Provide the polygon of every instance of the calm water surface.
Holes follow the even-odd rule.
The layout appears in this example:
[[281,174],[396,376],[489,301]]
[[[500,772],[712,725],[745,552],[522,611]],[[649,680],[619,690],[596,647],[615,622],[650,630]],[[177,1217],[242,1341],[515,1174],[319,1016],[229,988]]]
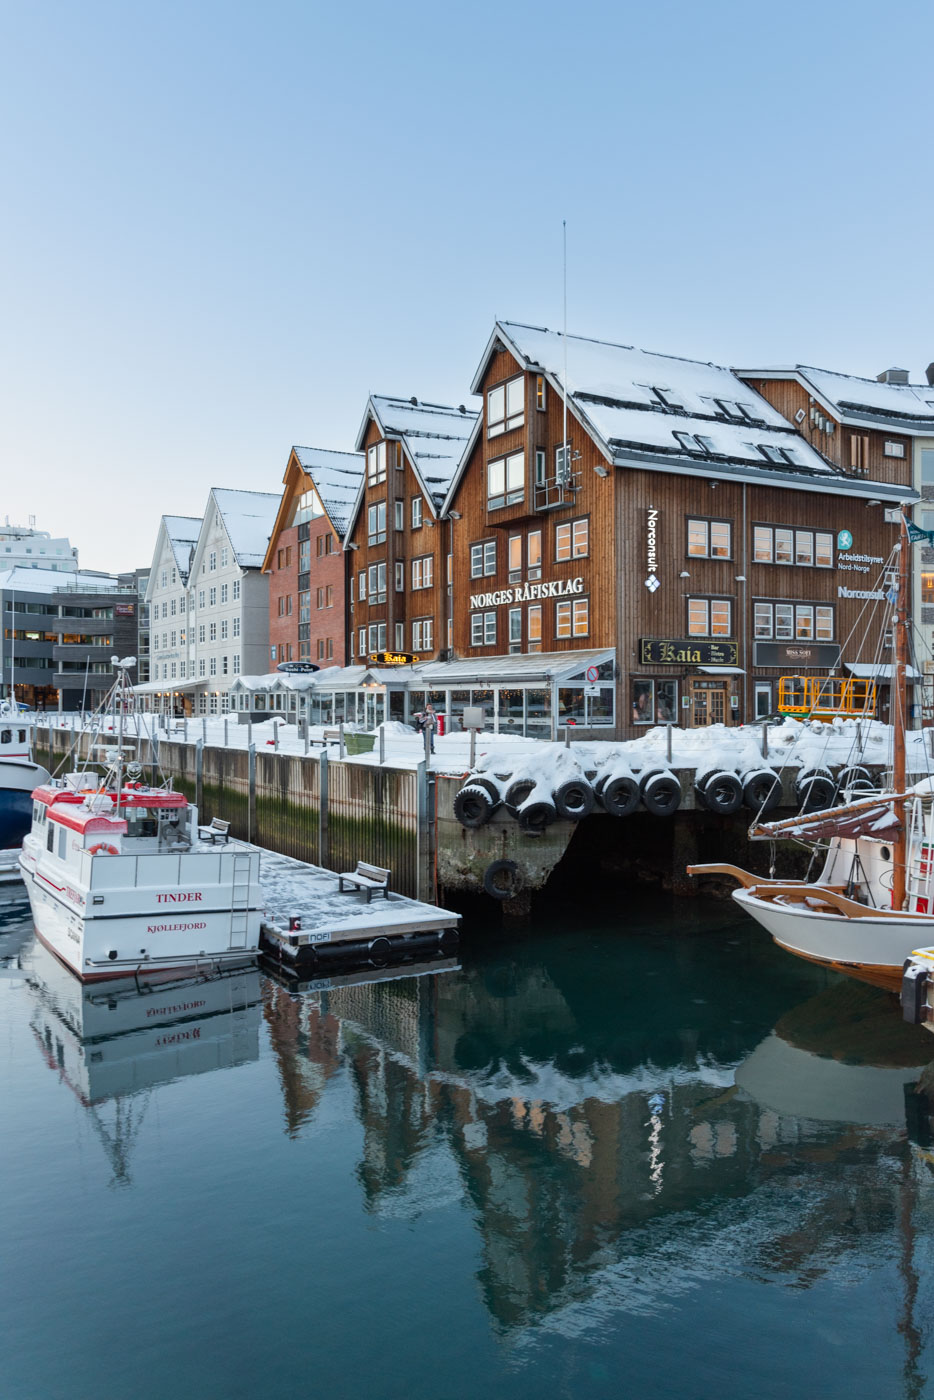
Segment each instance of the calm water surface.
[[256,972],[128,999],[81,989],[34,941],[23,905],[0,904],[0,1179],[5,1234],[0,1257],[0,1391],[6,1400],[223,1397],[604,1397],[934,1397],[934,1180],[929,1121],[910,1085],[934,1056],[934,1036],[903,1025],[893,1000],[788,958],[727,906],[627,898],[624,917],[559,916],[518,935],[469,930],[459,967],[418,977],[290,991]]

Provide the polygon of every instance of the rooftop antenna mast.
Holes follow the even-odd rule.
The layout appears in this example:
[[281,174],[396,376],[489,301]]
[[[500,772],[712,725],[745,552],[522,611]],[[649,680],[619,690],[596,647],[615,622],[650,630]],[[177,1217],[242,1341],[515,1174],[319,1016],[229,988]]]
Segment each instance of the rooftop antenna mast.
[[567,424],[567,399],[568,389],[567,366],[567,243],[566,218],[562,221],[563,239],[563,348],[564,354],[563,377],[563,433],[561,479],[561,485],[565,484],[569,476],[569,450]]

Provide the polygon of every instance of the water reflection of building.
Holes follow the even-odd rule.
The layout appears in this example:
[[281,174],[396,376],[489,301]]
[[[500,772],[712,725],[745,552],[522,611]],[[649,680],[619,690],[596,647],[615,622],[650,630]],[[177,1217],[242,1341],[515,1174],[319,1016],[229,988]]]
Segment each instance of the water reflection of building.
[[24,963],[33,998],[32,1027],[46,1064],[66,1083],[87,1111],[114,1169],[114,1181],[129,1181],[129,1158],[153,1089],[186,1076],[229,1068],[259,1059],[260,979],[254,965],[214,975],[182,979],[130,977],[101,984],[82,984],[36,939]]
[[[446,977],[320,994],[308,1034],[321,1036],[317,1053],[350,1066],[364,1139],[360,1176],[369,1210],[419,1210],[453,1164],[474,1209],[484,1251],[478,1281],[495,1324],[509,1330],[568,1310],[600,1291],[642,1307],[653,1291],[684,1287],[731,1254],[762,1273],[807,1285],[848,1252],[865,1252],[867,1239],[892,1231],[903,1209],[905,1138],[890,1121],[904,1082],[916,1076],[928,1050],[923,1031],[913,1040],[884,998],[871,989],[855,989],[868,1000],[855,1009],[849,985],[833,986],[791,1015],[750,1014],[742,1030],[725,1026],[720,1052],[714,1018],[701,1009],[690,1033],[689,1004],[702,1004],[710,988],[693,975],[682,1007],[664,986],[655,1001],[644,993],[636,1023],[622,1029],[611,1013],[586,1015],[579,986],[562,965],[528,959]],[[850,1064],[852,1046],[839,1046],[826,1102],[813,1095],[830,1043],[800,1039],[811,1024],[850,1028],[852,1041],[873,1045],[873,1064]],[[781,1102],[772,1102],[754,1073],[775,1024],[785,1033]],[[886,1085],[888,1110],[880,1116],[876,1108],[879,1084]],[[808,1089],[795,1104],[793,1081]]]

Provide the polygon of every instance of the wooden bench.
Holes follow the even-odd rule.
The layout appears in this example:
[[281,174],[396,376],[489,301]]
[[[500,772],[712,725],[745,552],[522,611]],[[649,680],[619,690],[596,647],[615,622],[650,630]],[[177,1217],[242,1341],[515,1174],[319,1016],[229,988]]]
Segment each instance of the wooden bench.
[[365,890],[368,904],[374,891],[381,891],[384,897],[388,900],[390,871],[359,860],[354,872],[346,872],[339,874],[339,892],[345,892],[345,882],[354,889]]
[[332,743],[339,743],[340,737],[340,733],[339,729],[325,729],[321,738],[313,737],[309,737],[309,745],[313,746],[318,745],[325,748]]
[[199,839],[215,844],[219,841],[226,844],[229,840],[229,834],[230,822],[214,817],[208,825],[199,825],[198,830]]

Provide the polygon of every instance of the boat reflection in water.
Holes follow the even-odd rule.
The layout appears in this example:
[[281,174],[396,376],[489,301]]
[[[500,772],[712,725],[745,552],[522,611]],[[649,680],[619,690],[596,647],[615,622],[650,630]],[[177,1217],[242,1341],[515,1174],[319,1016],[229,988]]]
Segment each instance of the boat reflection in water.
[[931,1058],[929,1035],[902,1023],[892,998],[807,965],[779,966],[769,945],[751,947],[729,927],[715,953],[708,938],[672,940],[665,958],[658,940],[647,934],[603,945],[598,970],[577,955],[574,937],[535,938],[445,977],[320,990],[295,998],[270,985],[264,1012],[278,1060],[289,1134],[303,1131],[337,1069],[350,1066],[364,1141],[358,1175],[368,1210],[392,1218],[468,1197],[483,1244],[481,1293],[498,1328],[521,1337],[528,1325],[587,1328],[614,1310],[655,1310],[717,1275],[745,1272],[807,1287],[844,1257],[872,1253],[868,1242],[891,1232],[903,1209],[902,1188],[919,1166],[905,1138],[905,1090]]
[[119,1183],[129,1181],[129,1150],[144,1118],[152,1089],[183,1077],[254,1062],[259,1058],[261,982],[254,964],[198,977],[174,978],[169,974],[113,979],[104,984],[83,984],[36,938],[26,951],[22,965],[34,997],[31,1025],[46,1063],[66,1083],[89,1112]]

